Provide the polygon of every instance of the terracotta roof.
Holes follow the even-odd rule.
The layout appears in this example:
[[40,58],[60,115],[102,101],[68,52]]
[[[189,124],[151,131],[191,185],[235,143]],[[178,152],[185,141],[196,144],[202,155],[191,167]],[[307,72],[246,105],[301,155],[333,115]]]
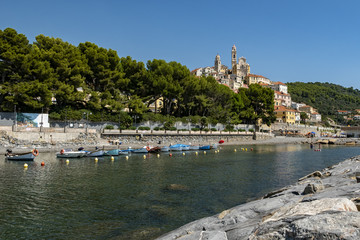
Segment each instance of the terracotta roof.
[[274,82],[273,85],[282,85],[286,86],[287,85],[283,83],[278,81],[279,82]]
[[252,77],[262,78],[266,78],[267,80],[267,78],[261,75],[252,74],[248,74],[247,76]]
[[276,91],[275,91],[273,92],[279,95],[287,95],[285,96],[290,95],[282,92]]
[[198,70],[202,68],[197,68],[191,71],[192,72],[196,72]]

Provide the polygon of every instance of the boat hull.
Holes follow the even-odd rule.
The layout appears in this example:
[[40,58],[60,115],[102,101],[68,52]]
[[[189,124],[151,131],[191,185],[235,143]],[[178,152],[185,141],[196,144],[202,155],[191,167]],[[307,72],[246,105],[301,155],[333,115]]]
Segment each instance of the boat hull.
[[118,149],[111,149],[113,150],[109,150],[105,152],[105,155],[110,156],[115,156],[119,155],[119,151],[121,150]]
[[92,152],[87,155],[89,157],[101,157],[105,155],[105,151],[101,150],[93,152]]
[[86,156],[86,152],[84,151],[72,151],[66,152],[66,151],[62,153],[57,153],[56,156],[58,158],[79,158],[84,157]]
[[210,150],[211,146],[210,148],[210,145],[204,145],[206,146],[201,146],[200,145],[199,150]]
[[12,161],[32,161],[36,158],[35,157],[32,153],[32,152],[24,154],[17,155],[17,154],[8,155],[4,158],[7,160]]
[[139,149],[135,149],[134,148],[133,153],[148,153],[148,150],[145,148],[141,148]]

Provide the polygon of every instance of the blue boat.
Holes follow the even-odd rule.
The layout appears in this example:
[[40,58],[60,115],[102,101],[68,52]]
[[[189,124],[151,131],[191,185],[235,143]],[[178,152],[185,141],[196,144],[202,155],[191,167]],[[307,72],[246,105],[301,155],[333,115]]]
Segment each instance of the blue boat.
[[125,152],[130,153],[134,152],[134,148],[133,150],[130,146],[128,149],[122,150],[121,151],[123,155]]
[[172,151],[177,151],[188,150],[190,149],[190,145],[178,144],[173,145],[169,146],[169,149]]
[[210,150],[211,146],[209,145],[203,145],[205,146],[201,146],[200,145],[199,150]]
[[119,149],[112,149],[114,150],[109,150],[105,152],[105,155],[110,156],[118,156],[119,154]]

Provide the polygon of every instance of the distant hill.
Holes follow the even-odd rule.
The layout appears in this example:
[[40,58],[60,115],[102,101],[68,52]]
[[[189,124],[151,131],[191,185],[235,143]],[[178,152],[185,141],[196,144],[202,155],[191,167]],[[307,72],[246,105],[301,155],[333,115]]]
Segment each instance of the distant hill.
[[290,82],[292,83],[287,83],[288,91],[291,95],[292,101],[301,103],[302,102],[312,106],[317,109],[319,113],[323,115],[334,116],[337,110],[347,110],[352,111],[356,109],[360,109],[360,91],[351,87],[350,88],[346,88],[342,86],[330,83],[311,82],[307,83],[301,82]]

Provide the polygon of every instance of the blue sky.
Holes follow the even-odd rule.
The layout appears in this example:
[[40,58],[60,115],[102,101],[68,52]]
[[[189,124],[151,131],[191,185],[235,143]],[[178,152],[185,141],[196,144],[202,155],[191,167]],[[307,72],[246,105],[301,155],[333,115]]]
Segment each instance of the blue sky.
[[154,59],[179,62],[192,70],[198,67],[213,66],[216,53],[220,54],[223,65],[230,66],[231,47],[236,44],[238,57],[245,56],[250,65],[252,73],[265,76],[274,81],[289,82],[297,81],[308,82],[329,82],[348,87],[360,88],[360,29],[360,1],[352,0],[341,1],[323,0],[281,0],[195,1],[154,0],[150,1],[107,0],[99,1],[86,0],[58,1],[35,0],[31,1],[19,0],[15,1],[3,0],[1,3],[0,30],[10,27],[27,36],[31,43],[35,41],[35,37],[40,34],[61,39],[77,46],[79,43],[88,41],[96,44],[100,47],[116,50],[120,57],[129,56],[138,61],[145,62]]

